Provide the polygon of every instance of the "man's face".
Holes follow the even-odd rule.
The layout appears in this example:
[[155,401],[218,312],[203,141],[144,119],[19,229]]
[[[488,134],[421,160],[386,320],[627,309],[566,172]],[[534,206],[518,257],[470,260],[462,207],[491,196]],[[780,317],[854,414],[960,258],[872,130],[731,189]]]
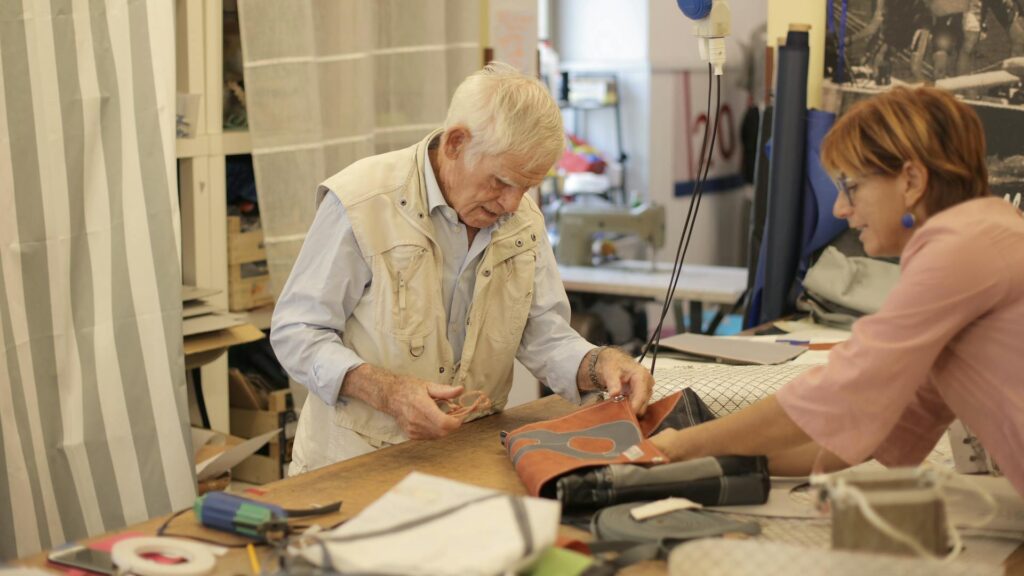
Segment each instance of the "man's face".
[[473,165],[469,165],[463,148],[454,154],[449,150],[441,150],[441,155],[447,155],[441,166],[441,176],[447,201],[457,213],[461,221],[469,227],[481,229],[494,224],[501,216],[516,211],[523,196],[527,190],[540,184],[547,172],[525,167],[530,163],[509,154],[494,156],[479,155]]

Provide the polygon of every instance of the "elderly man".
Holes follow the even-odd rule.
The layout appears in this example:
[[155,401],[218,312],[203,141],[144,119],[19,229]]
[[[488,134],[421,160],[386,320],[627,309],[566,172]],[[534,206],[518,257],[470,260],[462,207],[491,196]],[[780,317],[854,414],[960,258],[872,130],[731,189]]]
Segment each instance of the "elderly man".
[[463,418],[443,412],[437,402],[455,399],[467,391],[480,391],[490,398],[492,411],[503,409],[511,386],[515,358],[567,400],[579,402],[581,392],[604,391],[628,396],[634,411],[643,413],[654,381],[648,371],[614,348],[595,348],[569,327],[569,307],[540,211],[526,192],[539,184],[564,149],[560,110],[540,83],[505,64],[493,63],[467,78],[454,93],[445,125],[412,147],[360,160],[324,182],[317,190],[318,212],[275,310],[271,338],[275,352],[291,376],[312,390],[300,418],[289,474],[298,474],[405,440],[439,438],[460,427]]

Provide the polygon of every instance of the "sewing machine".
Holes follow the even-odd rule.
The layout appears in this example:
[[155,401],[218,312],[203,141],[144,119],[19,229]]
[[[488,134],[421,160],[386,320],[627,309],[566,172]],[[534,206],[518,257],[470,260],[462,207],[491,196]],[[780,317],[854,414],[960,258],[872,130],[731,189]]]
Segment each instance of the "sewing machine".
[[572,266],[593,266],[593,253],[592,249],[593,235],[597,233],[621,233],[638,235],[653,249],[663,246],[665,241],[665,210],[663,206],[652,204],[646,204],[632,209],[621,206],[578,204],[565,204],[559,208],[556,218],[559,234],[559,241],[555,249],[557,261],[561,264]]

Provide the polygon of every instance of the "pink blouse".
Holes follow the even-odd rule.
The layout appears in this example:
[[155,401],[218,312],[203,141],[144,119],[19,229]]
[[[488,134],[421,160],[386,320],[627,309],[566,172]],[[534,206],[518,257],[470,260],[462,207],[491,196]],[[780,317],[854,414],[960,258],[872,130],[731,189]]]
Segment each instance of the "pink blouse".
[[994,197],[965,202],[938,213],[915,232],[901,257],[901,277],[879,311],[855,322],[850,340],[832,349],[828,364],[808,371],[781,388],[777,397],[785,412],[814,440],[851,464],[872,456],[888,466],[916,466],[931,451],[953,418],[959,418],[979,439],[1019,493],[1024,495],[1024,217],[1005,201]]

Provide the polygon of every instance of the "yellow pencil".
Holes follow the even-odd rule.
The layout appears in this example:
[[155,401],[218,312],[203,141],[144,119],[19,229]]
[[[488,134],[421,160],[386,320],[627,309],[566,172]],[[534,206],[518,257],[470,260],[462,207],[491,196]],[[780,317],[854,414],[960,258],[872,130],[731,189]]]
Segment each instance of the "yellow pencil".
[[253,573],[258,576],[261,572],[260,564],[259,563],[254,545],[250,542],[247,546],[248,553]]

